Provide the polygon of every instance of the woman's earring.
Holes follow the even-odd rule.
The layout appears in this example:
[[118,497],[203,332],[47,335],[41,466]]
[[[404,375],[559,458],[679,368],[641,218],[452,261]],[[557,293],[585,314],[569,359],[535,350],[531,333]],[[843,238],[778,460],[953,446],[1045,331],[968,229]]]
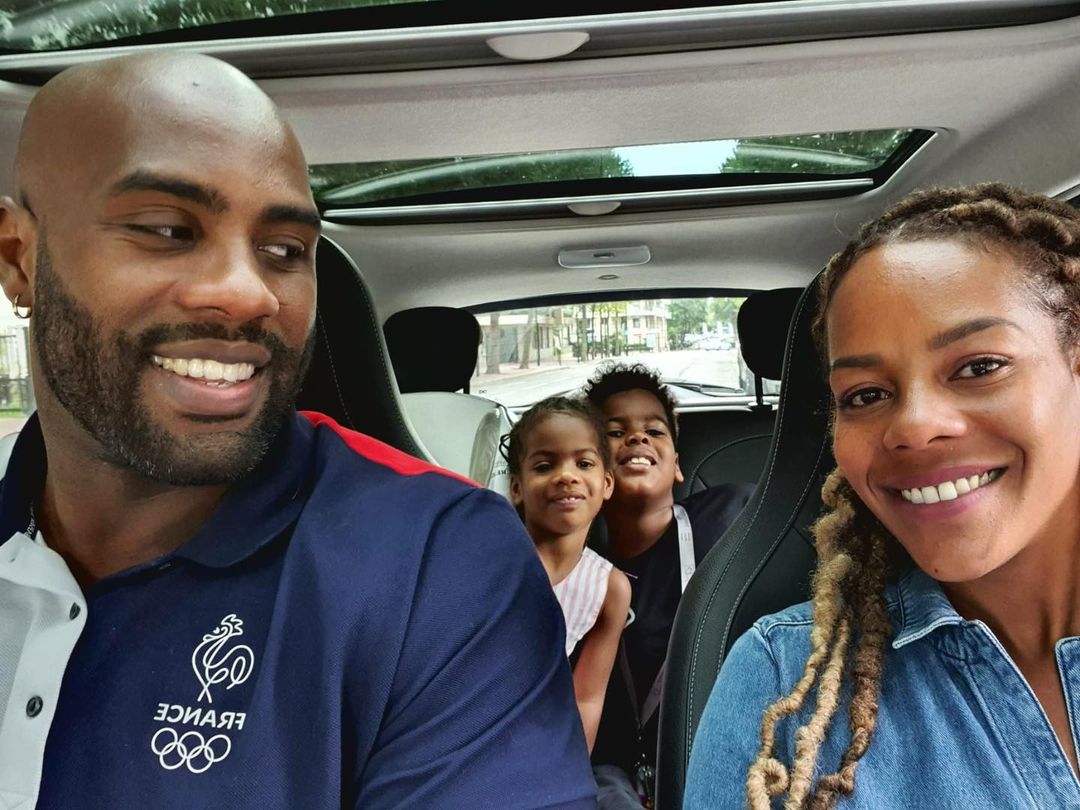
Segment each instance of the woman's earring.
[[20,295],[17,294],[12,302],[12,306],[15,317],[24,320],[29,319],[32,314],[32,307],[30,306],[21,307],[19,303]]

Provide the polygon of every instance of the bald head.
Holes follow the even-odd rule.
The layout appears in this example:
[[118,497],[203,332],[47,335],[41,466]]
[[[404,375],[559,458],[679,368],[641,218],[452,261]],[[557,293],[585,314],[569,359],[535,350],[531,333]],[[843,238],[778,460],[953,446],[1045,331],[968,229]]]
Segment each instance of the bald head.
[[58,198],[71,200],[107,182],[121,164],[156,162],[177,145],[178,136],[184,137],[192,160],[225,149],[260,152],[291,165],[294,174],[306,176],[306,166],[299,144],[269,98],[245,74],[219,60],[197,54],[170,53],[121,57],[77,66],[58,74],[39,91],[28,108],[21,132],[16,159],[16,191],[40,213],[53,207]]
[[[238,70],[205,56],[170,54],[106,60],[65,71],[42,88],[28,110],[16,155],[19,202],[0,197],[0,280],[7,298],[31,313],[31,361],[41,423],[51,460],[58,447],[84,461],[90,457],[172,485],[233,481],[256,464],[291,405],[311,347],[316,295],[314,260],[320,225],[299,143],[268,97]],[[203,373],[187,374],[192,369],[250,365],[255,376],[202,383]]]

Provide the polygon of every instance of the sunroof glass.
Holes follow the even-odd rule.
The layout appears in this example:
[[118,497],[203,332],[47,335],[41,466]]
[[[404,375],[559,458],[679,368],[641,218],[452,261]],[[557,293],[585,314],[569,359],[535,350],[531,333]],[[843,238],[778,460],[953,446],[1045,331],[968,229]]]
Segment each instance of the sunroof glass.
[[52,0],[0,0],[0,48],[22,51],[58,50],[103,44],[119,40],[216,25],[324,12],[403,5],[424,5],[438,0],[111,0],[69,0],[59,3]]
[[421,197],[430,203],[432,195],[450,198],[467,191],[471,200],[477,199],[477,192],[491,190],[493,197],[505,198],[496,191],[514,188],[542,197],[546,187],[564,194],[568,183],[589,182],[591,192],[602,191],[602,180],[616,186],[634,179],[669,188],[696,187],[720,181],[725,185],[751,184],[799,179],[869,176],[883,168],[914,136],[923,137],[927,134],[912,128],[838,132],[526,153],[489,156],[468,156],[429,160],[325,164],[310,167],[311,186],[318,202],[329,205],[387,203]]
[[[999,0],[995,3],[971,1],[968,16],[915,9],[900,19],[874,22],[880,15],[863,0],[833,0],[818,10],[812,0],[714,0],[704,5],[698,0],[639,0],[635,3],[592,0],[578,0],[574,4],[468,3],[443,0],[0,0],[0,53],[52,51],[102,46],[279,36],[287,37],[303,34],[404,29],[454,25],[495,24],[568,17],[610,17],[627,12],[641,13],[690,11],[711,13],[737,5],[741,17],[749,6],[760,6],[778,20],[789,14],[787,7],[805,7],[795,16],[802,20],[808,11],[814,18],[846,19],[849,24],[842,28],[850,37],[850,19],[868,17],[864,34],[993,26],[1039,22],[1069,15],[1070,4],[1062,0]],[[779,35],[780,40],[806,39],[805,21]],[[817,33],[831,37],[837,32],[828,26]]]

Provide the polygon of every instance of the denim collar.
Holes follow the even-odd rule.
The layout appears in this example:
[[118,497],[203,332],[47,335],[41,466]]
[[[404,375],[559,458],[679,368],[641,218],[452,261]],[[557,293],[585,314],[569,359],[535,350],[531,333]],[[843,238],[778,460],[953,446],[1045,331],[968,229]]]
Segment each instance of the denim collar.
[[[186,542],[169,555],[185,558],[207,567],[226,568],[246,560],[286,530],[298,517],[304,505],[314,465],[311,456],[314,446],[312,425],[293,411],[287,417],[265,456],[250,474],[230,488],[207,522]],[[39,422],[35,413],[23,428],[13,448],[7,472],[0,486],[0,545],[15,533],[33,531],[32,509],[42,490],[47,470],[45,446]]]
[[941,627],[960,624],[965,621],[956,611],[941,588],[940,584],[913,564],[898,579],[893,587],[893,598],[888,600],[888,607],[896,632],[892,642],[893,649],[899,649],[930,634]]

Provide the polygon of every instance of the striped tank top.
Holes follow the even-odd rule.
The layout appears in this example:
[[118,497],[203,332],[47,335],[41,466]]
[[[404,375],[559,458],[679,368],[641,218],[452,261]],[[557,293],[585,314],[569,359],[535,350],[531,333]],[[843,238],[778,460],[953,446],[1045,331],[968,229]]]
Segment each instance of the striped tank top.
[[566,626],[566,656],[570,655],[578,643],[596,622],[606,594],[612,563],[586,547],[579,561],[565,578],[552,587],[563,612]]

